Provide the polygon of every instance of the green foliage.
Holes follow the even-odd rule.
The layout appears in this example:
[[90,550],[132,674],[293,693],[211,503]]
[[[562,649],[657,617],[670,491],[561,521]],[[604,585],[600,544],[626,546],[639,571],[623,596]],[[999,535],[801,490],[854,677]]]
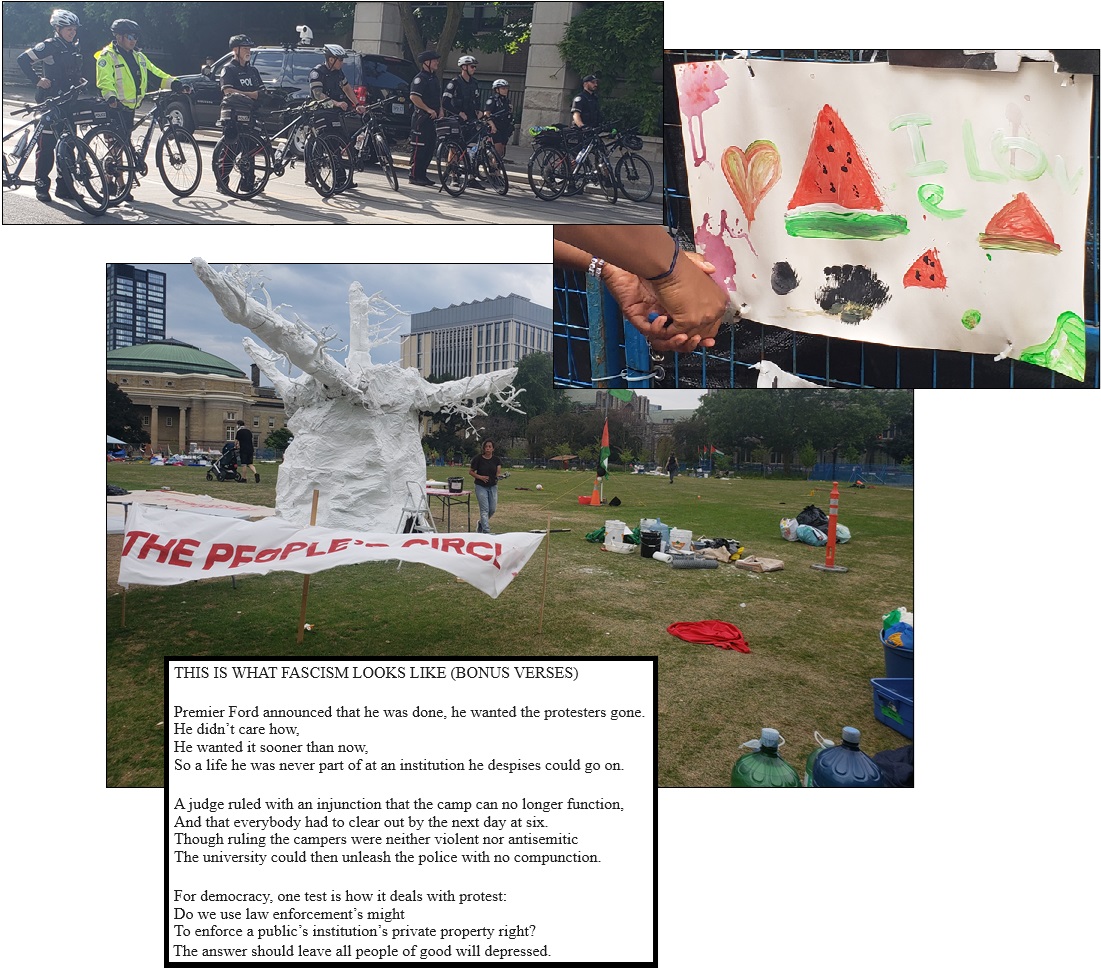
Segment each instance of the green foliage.
[[274,430],[270,433],[265,440],[265,446],[276,451],[277,455],[282,456],[293,439],[293,434],[285,427]]
[[639,125],[642,135],[659,135],[662,115],[661,55],[663,48],[664,16],[662,3],[646,2],[623,2],[619,3],[594,3],[570,21],[559,49],[566,64],[580,75],[598,74],[602,81],[603,114],[606,120],[618,122],[625,126]]
[[116,383],[107,380],[107,434],[130,444],[144,444],[150,441],[149,433],[142,427],[142,413],[129,397]]

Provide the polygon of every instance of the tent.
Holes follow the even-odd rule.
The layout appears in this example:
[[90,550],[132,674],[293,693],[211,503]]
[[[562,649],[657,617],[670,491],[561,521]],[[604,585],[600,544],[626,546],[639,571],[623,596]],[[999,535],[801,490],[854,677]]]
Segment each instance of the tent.
[[108,434],[107,437],[107,444],[125,445],[125,442]]

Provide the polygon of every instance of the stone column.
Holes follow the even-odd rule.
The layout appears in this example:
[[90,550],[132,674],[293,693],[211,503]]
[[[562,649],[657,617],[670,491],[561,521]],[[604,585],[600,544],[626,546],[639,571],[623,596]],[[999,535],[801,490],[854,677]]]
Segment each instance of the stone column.
[[150,428],[151,448],[155,454],[158,450],[158,443],[157,438],[158,432],[159,410],[158,405],[152,403],[151,407]]
[[356,2],[352,43],[355,50],[364,53],[375,53],[399,57],[404,57],[404,36],[396,3],[372,2]]
[[187,415],[186,408],[181,404],[178,409],[179,415],[179,446],[178,453],[185,455],[189,453],[188,444],[186,435],[187,429]]
[[573,98],[580,89],[580,78],[563,64],[557,45],[562,40],[569,21],[586,7],[586,2],[536,2],[534,6],[525,85],[523,117],[520,121],[524,130],[534,125],[564,124],[569,122],[568,111]]

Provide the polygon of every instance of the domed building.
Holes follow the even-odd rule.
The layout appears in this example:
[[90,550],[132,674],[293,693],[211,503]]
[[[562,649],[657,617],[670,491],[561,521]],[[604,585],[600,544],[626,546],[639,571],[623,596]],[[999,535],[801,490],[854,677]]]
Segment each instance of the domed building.
[[253,364],[250,377],[230,362],[182,341],[165,339],[123,347],[107,352],[107,379],[120,387],[143,413],[143,427],[150,432],[152,453],[185,454],[201,451],[220,451],[223,443],[236,437],[237,421],[242,419],[253,434],[257,449],[262,451],[268,434],[287,424],[282,402],[272,388],[259,386],[259,369]]

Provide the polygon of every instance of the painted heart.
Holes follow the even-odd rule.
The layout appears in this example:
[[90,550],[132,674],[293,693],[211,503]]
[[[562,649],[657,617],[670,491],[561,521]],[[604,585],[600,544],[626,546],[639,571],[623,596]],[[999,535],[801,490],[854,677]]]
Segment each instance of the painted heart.
[[757,140],[750,144],[744,152],[739,147],[731,146],[724,151],[721,162],[723,173],[731,189],[741,205],[749,223],[754,220],[756,210],[762,200],[779,179],[781,174],[781,163],[778,149],[771,141]]

